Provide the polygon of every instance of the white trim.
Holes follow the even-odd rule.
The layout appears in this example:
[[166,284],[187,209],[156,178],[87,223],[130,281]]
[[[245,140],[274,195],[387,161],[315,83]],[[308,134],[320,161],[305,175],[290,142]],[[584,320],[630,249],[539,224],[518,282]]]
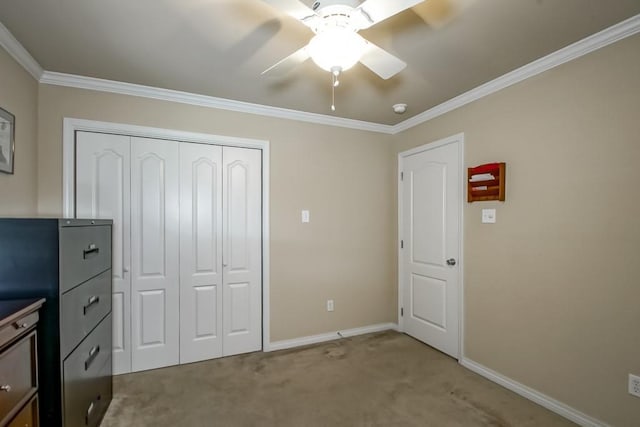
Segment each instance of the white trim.
[[173,90],[115,81],[49,71],[45,71],[40,79],[40,83],[127,95],[219,109],[312,123],[389,134],[393,133],[393,126],[325,115],[239,101]]
[[403,209],[403,199],[402,195],[403,191],[403,158],[402,153],[398,153],[397,158],[397,230],[397,284],[398,296],[397,301],[398,305],[397,310],[397,317],[398,329],[400,332],[404,332],[403,310],[403,286],[402,284],[403,270],[402,266],[403,264],[401,242],[404,240],[402,223]]
[[22,45],[0,21],[0,44],[14,60],[33,76],[34,80],[39,80],[45,71],[43,69],[39,64]]
[[583,427],[607,427],[607,424],[599,420],[589,416],[561,402],[509,378],[494,371],[468,358],[461,358],[460,364],[472,371],[536,403],[555,413],[564,417]]
[[550,54],[512,71],[421,113],[393,126],[393,134],[397,134],[482,98],[517,83],[611,44],[640,32],[640,14],[639,14]]
[[75,169],[75,132],[80,131],[85,131],[118,134],[141,137],[173,140],[178,141],[261,149],[263,154],[262,173],[262,251],[263,256],[262,311],[262,345],[263,349],[268,348],[270,344],[270,270],[269,266],[270,258],[270,219],[269,215],[270,203],[270,146],[269,141],[190,132],[132,125],[70,118],[64,118],[63,123],[63,216],[68,217],[75,217],[74,207],[75,203],[74,185]]
[[459,153],[458,164],[460,172],[460,178],[461,186],[460,190],[458,236],[458,244],[459,252],[458,257],[459,273],[458,278],[459,282],[458,297],[458,319],[459,323],[458,332],[458,352],[457,359],[462,360],[464,353],[464,277],[463,273],[464,269],[464,249],[463,245],[464,239],[464,207],[466,191],[466,176],[464,166],[464,133],[460,133],[398,153],[397,199],[398,207],[398,243],[397,247],[398,273],[398,330],[404,332],[403,318],[400,314],[403,301],[403,274],[402,251],[399,244],[400,240],[404,240],[402,235],[403,225],[403,215],[402,206],[403,206],[401,173],[403,172],[403,164],[404,158],[426,151],[434,149],[450,144],[459,144]]
[[393,323],[383,323],[340,331],[336,331],[322,334],[272,342],[268,347],[265,347],[264,351],[275,351],[314,344],[348,337],[383,331],[390,330],[397,330],[397,325]]

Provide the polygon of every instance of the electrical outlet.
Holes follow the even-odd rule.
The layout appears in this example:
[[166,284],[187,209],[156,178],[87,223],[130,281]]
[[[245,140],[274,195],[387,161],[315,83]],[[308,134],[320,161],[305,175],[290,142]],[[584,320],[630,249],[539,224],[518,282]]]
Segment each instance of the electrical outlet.
[[637,397],[640,397],[640,376],[629,374],[629,379],[628,390],[629,394],[633,395]]
[[333,312],[334,310],[334,300],[330,299],[328,299],[326,304],[328,313],[329,312]]

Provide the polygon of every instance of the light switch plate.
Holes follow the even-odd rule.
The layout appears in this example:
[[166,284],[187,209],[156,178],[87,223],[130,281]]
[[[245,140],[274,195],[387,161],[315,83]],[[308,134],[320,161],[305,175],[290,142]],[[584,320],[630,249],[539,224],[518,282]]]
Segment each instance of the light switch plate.
[[302,210],[301,213],[301,219],[302,223],[309,223],[310,221],[310,215],[309,210]]
[[496,209],[482,209],[482,223],[496,223]]

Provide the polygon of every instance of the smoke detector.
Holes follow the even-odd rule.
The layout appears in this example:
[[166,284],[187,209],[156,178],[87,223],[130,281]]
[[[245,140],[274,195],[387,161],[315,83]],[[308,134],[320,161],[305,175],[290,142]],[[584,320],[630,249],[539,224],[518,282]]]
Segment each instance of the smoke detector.
[[407,108],[407,104],[401,103],[397,103],[399,104],[394,104],[392,107],[393,111],[397,114],[401,114],[405,113]]

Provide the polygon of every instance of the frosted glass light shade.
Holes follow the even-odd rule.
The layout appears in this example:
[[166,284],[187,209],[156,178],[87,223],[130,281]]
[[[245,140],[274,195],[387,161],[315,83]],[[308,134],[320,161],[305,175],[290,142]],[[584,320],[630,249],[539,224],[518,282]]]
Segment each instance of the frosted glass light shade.
[[359,61],[366,47],[366,41],[359,36],[352,30],[339,27],[334,27],[326,30],[316,35],[310,42],[308,46],[309,54],[314,62],[321,68],[327,71],[331,71],[333,67],[339,67],[342,72],[349,69]]

